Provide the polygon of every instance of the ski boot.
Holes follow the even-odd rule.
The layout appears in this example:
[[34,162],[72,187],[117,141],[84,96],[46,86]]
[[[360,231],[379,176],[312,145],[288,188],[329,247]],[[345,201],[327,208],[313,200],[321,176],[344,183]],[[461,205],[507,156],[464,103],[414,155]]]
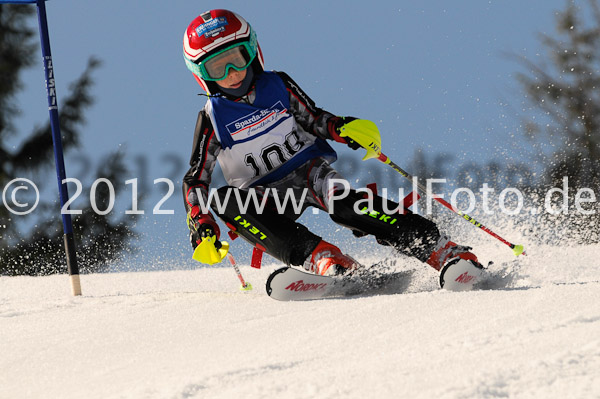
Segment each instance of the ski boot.
[[356,261],[347,255],[343,254],[338,247],[323,240],[321,240],[311,254],[305,261],[303,266],[306,270],[319,275],[339,275],[343,274],[359,265]]
[[440,286],[445,289],[453,291],[464,291],[471,290],[478,279],[482,275],[483,268],[474,254],[470,252],[471,248],[466,246],[461,246],[451,241],[446,237],[442,237],[438,243],[436,248],[426,262],[428,264],[440,272]]

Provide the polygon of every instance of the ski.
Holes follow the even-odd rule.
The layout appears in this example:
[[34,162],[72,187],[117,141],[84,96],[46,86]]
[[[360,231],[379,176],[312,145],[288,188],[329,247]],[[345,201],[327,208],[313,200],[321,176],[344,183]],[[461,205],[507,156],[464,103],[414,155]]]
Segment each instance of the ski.
[[366,270],[356,271],[347,275],[337,276],[325,276],[317,275],[292,267],[283,267],[272,272],[266,283],[266,291],[271,298],[282,301],[314,300],[323,298],[342,297],[361,295],[391,294],[404,292],[409,285],[412,271],[406,271],[383,274],[376,273]]

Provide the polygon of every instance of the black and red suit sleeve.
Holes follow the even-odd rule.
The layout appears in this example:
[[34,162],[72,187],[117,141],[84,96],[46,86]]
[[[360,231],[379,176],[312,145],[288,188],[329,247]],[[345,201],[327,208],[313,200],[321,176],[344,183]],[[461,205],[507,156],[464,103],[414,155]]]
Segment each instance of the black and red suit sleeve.
[[321,108],[317,107],[315,103],[300,87],[291,77],[284,72],[277,71],[277,73],[283,81],[290,96],[290,110],[297,122],[304,130],[313,134],[323,139],[335,140],[335,136],[332,135],[331,126],[329,122],[337,118],[331,113]]
[[199,113],[195,128],[192,151],[189,163],[190,167],[183,178],[183,190],[184,204],[187,212],[195,205],[199,205],[201,198],[207,205],[208,190],[211,180],[212,173],[216,164],[217,156],[221,147],[209,117],[203,108]]

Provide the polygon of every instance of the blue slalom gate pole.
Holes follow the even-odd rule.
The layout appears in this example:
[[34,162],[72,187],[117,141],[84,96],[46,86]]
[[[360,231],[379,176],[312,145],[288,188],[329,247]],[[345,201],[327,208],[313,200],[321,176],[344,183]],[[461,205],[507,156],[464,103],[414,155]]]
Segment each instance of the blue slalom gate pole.
[[[39,28],[47,94],[51,129],[52,135],[61,209],[62,210],[69,199],[67,184],[62,182],[66,179],[62,141],[60,129],[54,71],[51,53],[45,2],[47,0],[0,0],[0,4],[4,3],[23,4],[37,4]],[[71,216],[69,213],[62,212],[62,218],[64,234],[64,241],[68,274],[70,276],[72,292],[75,296],[81,295],[81,288],[79,276],[79,269],[77,263]]]

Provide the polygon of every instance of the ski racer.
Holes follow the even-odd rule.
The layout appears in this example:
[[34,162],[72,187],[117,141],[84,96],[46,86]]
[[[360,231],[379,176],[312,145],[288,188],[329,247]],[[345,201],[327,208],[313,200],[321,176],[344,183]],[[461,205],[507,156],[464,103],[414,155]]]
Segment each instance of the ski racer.
[[[470,248],[457,245],[440,232],[432,221],[406,210],[402,213],[386,214],[381,196],[373,195],[372,208],[367,212],[357,212],[354,205],[366,195],[353,189],[344,191],[343,177],[330,165],[336,160],[336,153],[328,142],[340,143],[355,149],[361,148],[351,137],[343,137],[341,133],[347,125],[362,126],[358,118],[337,116],[318,107],[293,79],[284,72],[265,71],[262,53],[255,32],[248,22],[235,13],[227,10],[216,9],[204,13],[193,20],[186,30],[183,39],[183,50],[185,63],[209,98],[199,113],[195,128],[189,169],[183,178],[183,190],[191,243],[195,249],[208,236],[219,246],[220,230],[213,215],[204,204],[209,204],[209,187],[213,170],[218,161],[228,185],[215,191],[210,206],[213,212],[233,231],[252,245],[288,265],[299,266],[318,274],[335,274],[356,267],[358,263],[332,243],[327,242],[296,221],[307,207],[316,207],[329,213],[331,220],[350,229],[358,236],[373,235],[381,245],[389,245],[404,254],[419,259],[441,272],[451,264],[460,264],[465,270],[481,267]],[[299,213],[288,206],[283,211],[276,207],[275,195],[282,199],[286,192],[292,192],[298,198],[308,191]],[[247,197],[258,193],[258,198],[268,197],[263,210]],[[216,203],[226,203],[220,210]],[[387,210],[396,208],[388,203]],[[242,204],[251,204],[245,210]]]

